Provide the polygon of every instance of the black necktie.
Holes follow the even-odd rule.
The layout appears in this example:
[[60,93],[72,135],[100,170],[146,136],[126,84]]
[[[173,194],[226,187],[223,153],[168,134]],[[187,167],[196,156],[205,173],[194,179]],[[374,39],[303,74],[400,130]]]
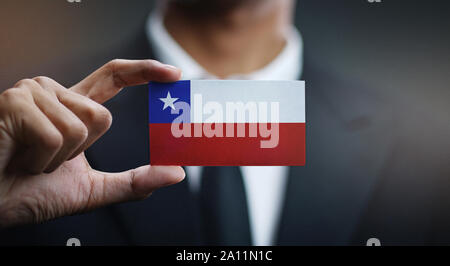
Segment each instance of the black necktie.
[[251,238],[245,190],[239,167],[205,167],[203,170],[200,195],[200,208],[202,219],[202,227],[204,244],[209,245],[251,245]]

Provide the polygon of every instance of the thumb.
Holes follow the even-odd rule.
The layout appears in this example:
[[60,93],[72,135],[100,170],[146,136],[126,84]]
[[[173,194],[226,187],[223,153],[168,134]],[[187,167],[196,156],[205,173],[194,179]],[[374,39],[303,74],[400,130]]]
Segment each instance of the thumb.
[[111,204],[147,198],[154,190],[181,182],[185,176],[185,172],[181,167],[173,166],[144,166],[135,169],[120,173],[108,173],[92,170],[89,175],[90,176],[91,188],[90,196],[87,205],[88,210]]

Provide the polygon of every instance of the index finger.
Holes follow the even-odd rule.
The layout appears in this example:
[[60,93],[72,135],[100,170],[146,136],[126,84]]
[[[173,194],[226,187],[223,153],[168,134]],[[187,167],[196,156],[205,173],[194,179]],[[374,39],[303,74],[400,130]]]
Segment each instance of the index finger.
[[70,89],[75,92],[87,97],[101,104],[115,96],[124,87],[140,85],[151,81],[164,82],[173,82],[178,81],[181,77],[181,70],[175,67],[168,65],[166,65],[154,60],[126,60],[116,59],[106,64]]

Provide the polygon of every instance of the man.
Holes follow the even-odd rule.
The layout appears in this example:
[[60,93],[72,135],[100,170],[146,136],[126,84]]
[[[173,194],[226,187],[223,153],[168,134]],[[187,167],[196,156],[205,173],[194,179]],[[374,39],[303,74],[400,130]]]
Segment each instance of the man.
[[[362,244],[369,238],[378,237],[386,244],[409,244],[442,243],[449,239],[446,224],[449,217],[445,212],[448,202],[445,177],[449,174],[449,167],[444,163],[449,154],[448,141],[427,132],[418,137],[399,123],[399,112],[383,99],[357,86],[343,82],[316,69],[306,59],[303,67],[302,39],[291,23],[294,1],[247,0],[243,1],[206,0],[164,2],[150,18],[146,28],[149,39],[135,42],[124,52],[114,52],[109,56],[133,59],[154,58],[181,68],[184,79],[221,78],[246,79],[305,79],[307,83],[307,165],[303,167],[262,167],[186,168],[186,181],[154,193],[148,200],[105,208],[82,216],[68,217],[38,226],[18,227],[3,231],[0,237],[1,244],[63,244],[69,237],[77,237],[85,244],[116,244],[195,245],[199,244],[254,245],[327,245]],[[23,123],[2,122],[2,148],[3,170],[0,204],[2,225],[41,221],[88,210],[108,204],[146,197],[157,188],[180,182],[184,174],[178,167],[146,167],[117,174],[93,171],[81,153],[93,143],[87,154],[89,163],[96,169],[111,172],[128,170],[148,163],[147,94],[145,87],[129,88],[106,104],[115,122],[107,133],[99,139],[110,125],[110,115],[99,104],[113,97],[121,88],[144,83],[151,80],[168,82],[180,79],[179,70],[151,61],[115,61],[106,65],[67,91],[54,81],[44,78],[22,81],[2,96],[2,121],[23,121]],[[19,170],[50,174],[26,176],[19,174]]]

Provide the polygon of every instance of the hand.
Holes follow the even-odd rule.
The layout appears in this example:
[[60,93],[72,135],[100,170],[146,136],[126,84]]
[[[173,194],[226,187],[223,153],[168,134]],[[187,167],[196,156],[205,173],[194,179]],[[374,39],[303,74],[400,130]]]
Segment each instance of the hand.
[[148,197],[155,189],[180,182],[184,177],[184,171],[179,167],[145,166],[122,173],[104,173],[92,169],[86,159],[83,152],[110,128],[112,119],[111,114],[101,104],[114,96],[124,87],[147,83],[148,81],[173,82],[180,78],[181,73],[178,69],[150,60],[135,61],[113,60],[70,89],[65,88],[53,80],[45,77],[40,77],[20,81],[14,87],[0,94],[0,226],[4,227],[27,223],[37,223],[63,216],[83,212],[109,204],[141,199]]

